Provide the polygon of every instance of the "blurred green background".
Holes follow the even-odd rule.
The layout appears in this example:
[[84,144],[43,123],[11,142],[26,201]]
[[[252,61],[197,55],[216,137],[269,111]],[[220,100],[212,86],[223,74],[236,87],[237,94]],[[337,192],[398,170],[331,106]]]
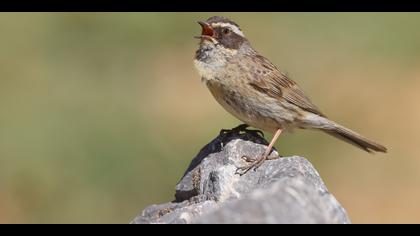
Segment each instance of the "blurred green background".
[[[222,129],[235,126],[240,123],[220,107],[207,90],[193,67],[192,60],[198,41],[192,37],[201,33],[196,21],[210,17],[215,13],[0,13],[0,223],[127,223],[147,205],[173,200],[174,187],[194,155]],[[332,137],[312,131],[297,131],[292,135],[282,136],[275,147],[284,155],[299,155],[307,157],[317,168],[330,190],[345,207],[353,223],[420,223],[420,162],[418,150],[420,137],[420,52],[419,13],[216,13],[236,20],[256,49],[299,83],[317,105],[331,118],[387,146],[390,153],[370,155]]]

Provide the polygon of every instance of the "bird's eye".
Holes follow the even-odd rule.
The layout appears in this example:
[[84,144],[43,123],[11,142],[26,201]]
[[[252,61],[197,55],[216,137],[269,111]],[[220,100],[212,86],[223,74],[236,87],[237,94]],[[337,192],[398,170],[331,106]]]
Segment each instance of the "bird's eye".
[[228,28],[224,28],[222,32],[224,33],[222,34],[226,34],[225,35],[230,33],[232,31]]

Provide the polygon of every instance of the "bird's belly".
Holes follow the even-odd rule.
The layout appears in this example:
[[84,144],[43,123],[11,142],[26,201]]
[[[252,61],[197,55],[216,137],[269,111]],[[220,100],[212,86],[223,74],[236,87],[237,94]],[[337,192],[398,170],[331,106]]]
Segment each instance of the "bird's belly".
[[208,87],[214,97],[221,106],[238,119],[251,126],[268,132],[274,132],[280,128],[287,128],[289,123],[285,109],[281,107],[277,101],[264,99],[260,96],[255,96],[227,89],[226,89],[220,84],[216,85],[207,83]]

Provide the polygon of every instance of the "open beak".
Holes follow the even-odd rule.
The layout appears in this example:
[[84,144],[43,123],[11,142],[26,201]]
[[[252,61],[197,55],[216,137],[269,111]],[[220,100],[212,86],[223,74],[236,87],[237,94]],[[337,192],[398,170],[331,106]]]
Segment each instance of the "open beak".
[[214,31],[213,29],[207,22],[203,21],[198,21],[197,23],[201,25],[202,29],[202,31],[201,36],[197,36],[194,38],[199,38],[199,39],[203,38],[212,37],[214,36]]

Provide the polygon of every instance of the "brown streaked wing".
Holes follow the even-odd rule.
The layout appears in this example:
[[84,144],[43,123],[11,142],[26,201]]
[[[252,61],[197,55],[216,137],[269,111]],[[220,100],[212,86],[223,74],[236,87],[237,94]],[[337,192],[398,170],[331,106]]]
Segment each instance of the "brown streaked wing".
[[260,55],[253,55],[254,60],[253,61],[257,63],[259,68],[264,68],[265,72],[255,68],[252,69],[256,71],[258,70],[261,73],[253,73],[255,76],[250,84],[253,88],[261,92],[264,92],[268,95],[279,100],[284,99],[289,102],[303,109],[321,116],[326,117],[310,100],[293,80],[289,79],[286,75],[281,72],[267,59]]

